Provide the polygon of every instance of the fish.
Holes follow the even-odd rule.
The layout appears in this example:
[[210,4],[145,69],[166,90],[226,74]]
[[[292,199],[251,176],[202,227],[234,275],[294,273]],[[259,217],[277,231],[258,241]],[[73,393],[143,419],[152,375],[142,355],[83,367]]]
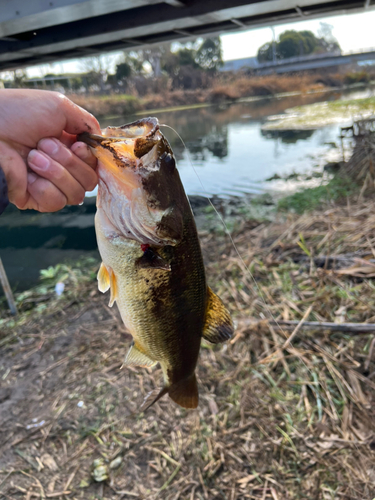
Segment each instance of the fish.
[[199,399],[196,370],[202,338],[214,344],[226,341],[233,335],[234,329],[232,318],[224,304],[207,284],[202,254],[193,213],[181,181],[170,144],[162,133],[157,118],[149,117],[118,127],[106,127],[99,135],[84,133],[77,138],[89,146],[98,160],[98,189],[95,227],[98,246],[102,261],[98,274],[98,287],[101,292],[110,291],[110,307],[116,302],[122,319],[134,339],[124,361],[125,366],[151,367],[159,363],[163,372],[164,386],[152,392],[142,405],[144,411],[166,394],[182,408],[197,408]]

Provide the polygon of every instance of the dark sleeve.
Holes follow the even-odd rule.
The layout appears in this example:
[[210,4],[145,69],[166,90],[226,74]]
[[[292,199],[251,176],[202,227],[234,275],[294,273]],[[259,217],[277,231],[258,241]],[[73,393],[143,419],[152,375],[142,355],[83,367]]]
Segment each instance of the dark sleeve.
[[8,193],[7,183],[6,180],[5,175],[0,165],[0,216],[4,211],[9,204]]

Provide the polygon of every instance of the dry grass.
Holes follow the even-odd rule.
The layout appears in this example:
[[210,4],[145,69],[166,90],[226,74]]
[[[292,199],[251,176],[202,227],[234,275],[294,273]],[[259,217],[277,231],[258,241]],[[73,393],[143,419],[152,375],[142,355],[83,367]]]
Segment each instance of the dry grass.
[[315,74],[306,74],[282,75],[270,74],[272,75],[230,78],[223,78],[223,81],[213,87],[209,96],[210,100],[215,102],[226,99],[237,99],[242,97],[259,96],[268,96],[283,93],[296,91],[303,92],[314,90],[320,90],[329,87],[329,82],[325,83],[323,76]]
[[[245,326],[246,319],[272,316],[279,319],[375,322],[374,266],[375,226],[375,202],[362,201],[299,217],[293,216],[270,223],[245,222],[233,236],[246,265],[252,270],[252,279],[225,237],[211,233],[201,233],[210,284],[218,291],[239,322],[233,341],[221,346],[203,345],[199,363],[200,406],[196,411],[184,411],[165,398],[144,415],[137,412],[145,393],[160,385],[161,370],[119,369],[130,340],[116,310],[109,309],[87,273],[68,272],[66,298],[59,302],[49,296],[50,288],[20,298],[21,320],[13,326],[4,317],[1,337],[2,359],[0,367],[0,498],[125,499],[207,500],[272,499],[334,499],[361,500],[375,497],[375,430],[374,411],[375,381],[374,334],[351,336],[318,331],[308,335],[300,330],[289,345],[282,347],[287,337],[261,323],[256,331]],[[92,479],[93,461],[102,458],[102,473],[109,477],[98,483]],[[344,267],[336,266],[336,260],[317,257],[349,254]],[[38,308],[26,312],[33,297]],[[43,311],[41,305],[44,296],[48,300]]]
[[105,96],[73,95],[69,96],[73,101],[97,116],[116,115],[129,115],[141,110],[159,109],[178,106],[191,105],[209,102],[218,102],[233,101],[243,97],[262,96],[271,96],[277,94],[297,91],[303,92],[328,89],[333,86],[342,85],[343,75],[334,75],[322,73],[310,74],[277,75],[255,76],[221,75],[216,78],[213,87],[208,89],[176,90],[169,90],[169,84],[165,83],[159,92],[149,93],[142,97],[135,95],[117,94]]
[[77,95],[73,94],[68,97],[74,102],[96,116],[125,115],[133,114],[143,108],[141,102],[137,97],[129,95],[92,96],[86,95]]

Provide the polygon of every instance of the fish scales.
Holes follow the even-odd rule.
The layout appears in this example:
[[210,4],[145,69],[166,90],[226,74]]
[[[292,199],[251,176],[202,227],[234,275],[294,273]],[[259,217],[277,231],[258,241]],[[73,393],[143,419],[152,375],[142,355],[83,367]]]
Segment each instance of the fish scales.
[[226,341],[233,333],[233,324],[229,314],[221,301],[207,286],[201,250],[193,214],[178,174],[171,148],[159,129],[157,118],[147,118],[119,128],[109,127],[103,131],[103,136],[84,134],[79,138],[89,144],[99,160],[99,187],[95,225],[99,249],[103,262],[98,274],[99,288],[103,292],[110,288],[111,292],[110,306],[116,301],[122,318],[133,337],[133,343],[125,360],[125,365],[151,366],[160,362],[164,377],[164,387],[147,401],[147,408],[166,393],[178,404],[187,408],[195,408],[198,403],[198,392],[195,374],[202,336],[213,343]]
[[[206,286],[203,263],[200,249],[195,240],[194,221],[192,215],[186,218],[184,236],[179,245],[160,249],[159,254],[171,267],[170,271],[139,267],[135,264],[143,255],[140,245],[133,241],[124,239],[120,245],[114,245],[109,240],[103,239],[104,243],[100,243],[100,253],[107,256],[106,261],[116,274],[118,283],[117,302],[122,318],[143,352],[155,361],[161,360],[178,372],[189,370],[198,354],[206,304]],[[179,366],[179,360],[183,359],[183,366]],[[98,233],[101,225],[96,224]]]

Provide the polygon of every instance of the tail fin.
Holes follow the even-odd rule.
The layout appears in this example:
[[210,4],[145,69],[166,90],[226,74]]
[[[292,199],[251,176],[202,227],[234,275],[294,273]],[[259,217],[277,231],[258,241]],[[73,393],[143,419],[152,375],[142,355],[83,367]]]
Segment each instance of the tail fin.
[[173,401],[182,407],[192,409],[197,407],[199,399],[197,382],[195,374],[194,374],[188,378],[176,383],[169,387],[163,387],[160,391],[156,390],[151,391],[146,397],[140,409],[143,412],[147,410],[162,397],[167,393]]
[[172,385],[169,389],[168,393],[170,398],[176,403],[181,406],[185,408],[197,408],[199,399],[197,382],[196,377],[194,372],[193,375],[190,377]]

